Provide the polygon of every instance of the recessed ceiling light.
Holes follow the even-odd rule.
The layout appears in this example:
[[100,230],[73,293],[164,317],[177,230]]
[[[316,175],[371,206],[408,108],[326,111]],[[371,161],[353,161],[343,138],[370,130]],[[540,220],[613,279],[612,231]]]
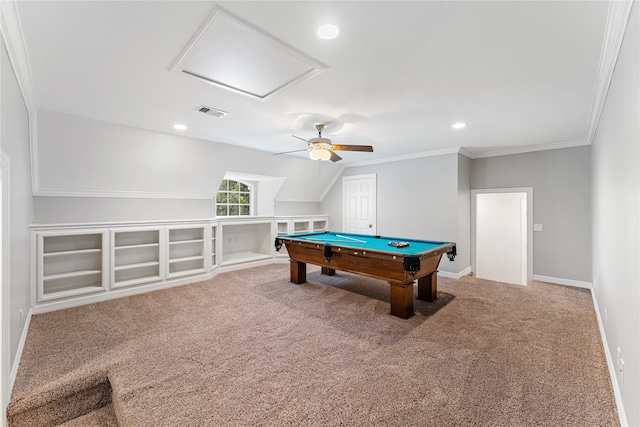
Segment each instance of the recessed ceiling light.
[[181,124],[174,124],[173,127],[174,129],[179,130],[185,130],[188,128],[185,125]]
[[462,122],[457,122],[459,123],[454,123],[452,126],[452,128],[457,129],[461,129],[465,127],[466,127],[466,123]]
[[317,29],[317,35],[321,38],[326,40],[330,40],[335,38],[339,35],[340,31],[339,27],[333,24],[324,24]]

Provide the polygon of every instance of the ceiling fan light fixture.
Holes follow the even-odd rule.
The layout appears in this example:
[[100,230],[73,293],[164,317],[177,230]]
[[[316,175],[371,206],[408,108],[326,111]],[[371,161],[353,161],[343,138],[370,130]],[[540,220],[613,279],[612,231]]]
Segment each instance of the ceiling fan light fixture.
[[331,153],[329,150],[322,148],[315,148],[317,149],[312,149],[309,153],[309,157],[313,160],[324,161],[329,160],[331,157]]

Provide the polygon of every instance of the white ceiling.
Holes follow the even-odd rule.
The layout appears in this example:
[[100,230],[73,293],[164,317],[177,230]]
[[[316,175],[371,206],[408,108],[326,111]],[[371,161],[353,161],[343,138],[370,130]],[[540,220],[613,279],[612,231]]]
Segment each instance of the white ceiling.
[[[17,5],[38,108],[272,152],[306,148],[304,142],[290,136],[315,137],[314,123],[329,123],[323,135],[337,144],[373,144],[374,153],[339,152],[345,164],[462,147],[472,155],[545,146],[569,146],[589,143],[605,34],[609,1],[345,1],[219,2],[197,1],[48,1],[19,1]],[[262,100],[170,71],[198,33],[217,10],[223,10],[290,49],[329,67],[319,74]],[[322,40],[315,35],[316,27],[327,22],[338,24],[342,31],[336,40]],[[202,104],[230,113],[221,120],[195,111]],[[454,131],[452,123],[465,121],[468,127]],[[186,132],[172,129],[174,122],[187,125]],[[247,63],[246,69],[269,67]]]

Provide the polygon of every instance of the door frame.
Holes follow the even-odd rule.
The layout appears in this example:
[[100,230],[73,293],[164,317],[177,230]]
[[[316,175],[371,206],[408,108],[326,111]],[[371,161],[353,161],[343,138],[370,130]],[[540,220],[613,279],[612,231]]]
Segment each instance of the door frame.
[[474,274],[476,273],[476,233],[477,195],[491,193],[526,193],[527,215],[527,238],[526,249],[527,253],[526,272],[527,284],[531,283],[533,276],[533,187],[520,187],[516,188],[503,188],[481,189],[471,189],[471,237],[470,241],[471,251],[471,269]]
[[350,180],[363,179],[368,178],[372,180],[373,196],[372,205],[372,221],[373,227],[376,231],[377,235],[377,175],[373,173],[369,174],[347,176],[343,176],[342,181],[342,231],[346,230],[347,197],[346,182]]

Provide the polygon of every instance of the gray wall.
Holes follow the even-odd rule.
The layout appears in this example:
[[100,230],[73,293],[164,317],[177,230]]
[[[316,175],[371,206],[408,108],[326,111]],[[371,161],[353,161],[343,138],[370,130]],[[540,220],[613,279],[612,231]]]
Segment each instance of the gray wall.
[[[48,111],[40,111],[38,117],[38,175],[35,205],[35,223],[52,223],[209,218],[215,216],[214,196],[226,172],[257,175],[263,178],[258,187],[272,182],[283,183],[274,198],[280,201],[278,215],[300,214],[302,202],[312,207],[319,202],[324,191],[343,169],[342,165],[325,162],[311,168],[308,159],[289,156],[274,156],[270,153],[234,146],[157,132]],[[274,215],[275,205],[272,197],[267,205],[257,208],[260,215]]]
[[[457,242],[459,226],[458,217],[458,153],[428,157],[362,166],[350,167],[345,170],[342,177],[370,174],[377,174],[377,234],[402,237]],[[342,179],[338,179],[325,198],[320,204],[320,211],[330,215],[331,230],[340,230],[342,226]],[[440,270],[455,273],[467,267],[468,263],[459,267],[459,261],[450,262],[444,258],[440,265]]]
[[634,3],[633,8],[604,107],[592,146],[593,218],[593,286],[600,317],[603,321],[607,350],[611,354],[613,367],[617,365],[617,348],[621,349],[621,358],[625,361],[624,383],[618,382],[628,426],[640,426],[640,280],[640,199],[640,134],[639,117],[640,80],[639,47],[640,4]]
[[467,157],[462,155],[458,155],[458,224],[457,251],[457,265],[460,271],[471,265],[470,244],[471,246],[471,164],[471,160]]
[[533,274],[568,280],[591,282],[591,247],[590,146],[551,150],[520,154],[477,159],[471,160],[471,184],[473,189],[481,189],[519,187],[533,187],[533,221],[543,225],[543,232],[534,232],[533,241]]
[[[0,97],[0,121],[1,125],[0,142],[2,151],[9,159],[9,230],[10,245],[3,250],[9,250],[10,263],[6,266],[9,270],[9,283],[2,283],[2,286],[9,286],[10,363],[13,365],[26,318],[29,311],[31,290],[30,281],[30,226],[33,210],[30,171],[29,124],[28,113],[13,69],[3,43],[0,56],[0,72],[1,76]],[[24,313],[20,322],[20,309]],[[7,236],[3,235],[3,246]],[[8,195],[3,194],[3,199]]]

